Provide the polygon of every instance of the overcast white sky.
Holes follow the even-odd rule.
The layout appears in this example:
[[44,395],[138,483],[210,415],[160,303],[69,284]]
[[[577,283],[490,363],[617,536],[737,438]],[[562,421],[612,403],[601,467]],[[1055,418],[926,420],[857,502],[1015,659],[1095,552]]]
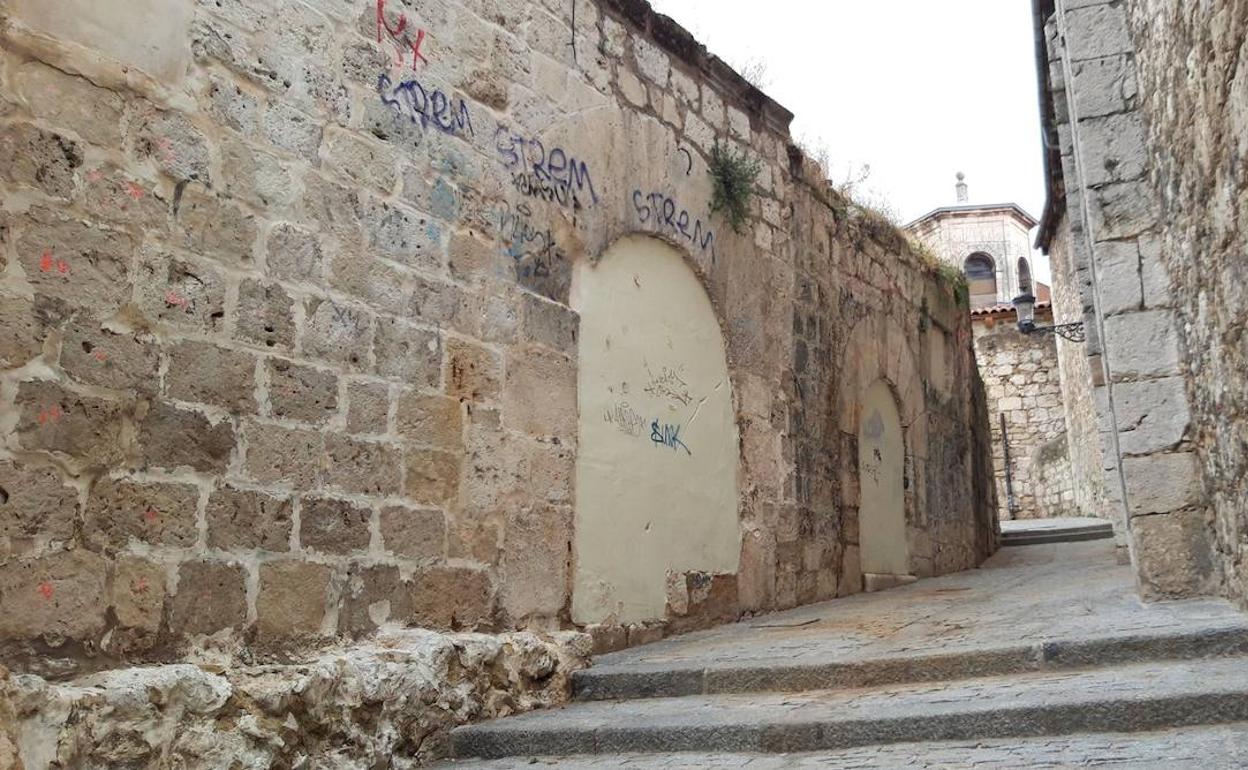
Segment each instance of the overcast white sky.
[[[766,62],[767,93],[796,114],[791,132],[808,144],[823,143],[830,155],[834,179],[844,179],[853,167],[870,164],[870,194],[885,199],[905,222],[939,206],[955,204],[955,172],[966,173],[972,203],[1016,202],[1038,219],[1043,210],[1044,192],[1033,37],[1028,0],[774,0],[650,0],[655,9],[676,19],[717,55],[737,67],[753,60]],[[1047,265],[1037,265],[1045,278]]]

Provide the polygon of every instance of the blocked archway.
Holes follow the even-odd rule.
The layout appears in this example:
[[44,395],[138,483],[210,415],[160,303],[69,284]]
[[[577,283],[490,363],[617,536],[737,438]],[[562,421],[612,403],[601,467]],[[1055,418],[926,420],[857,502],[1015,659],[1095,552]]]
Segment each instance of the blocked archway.
[[886,381],[878,380],[864,393],[859,428],[859,465],[860,487],[859,532],[861,552],[861,568],[864,576],[879,576],[885,578],[909,575],[905,507],[905,446],[902,422],[892,390]]
[[713,307],[696,275],[674,248],[653,238],[631,237],[617,242],[595,263],[579,263],[573,281],[572,304],[581,314],[578,393],[579,403],[573,620],[578,623],[632,623],[665,617],[668,575],[697,571],[713,574],[736,573],[740,546],[736,488],[737,440],[724,340]]

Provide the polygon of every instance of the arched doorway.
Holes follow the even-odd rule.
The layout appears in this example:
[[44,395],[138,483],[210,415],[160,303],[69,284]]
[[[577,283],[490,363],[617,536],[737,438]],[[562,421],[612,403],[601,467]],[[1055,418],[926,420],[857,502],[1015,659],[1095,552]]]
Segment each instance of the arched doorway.
[[696,275],[674,248],[653,238],[631,237],[619,241],[595,263],[579,262],[573,280],[572,305],[580,314],[578,395],[579,403],[575,517],[575,570],[572,614],[576,623],[630,623],[665,617],[668,575],[697,571],[718,575],[737,572],[740,548],[736,479],[738,447],[724,341],[713,307]]
[[973,254],[965,259],[964,268],[969,290],[971,306],[978,307],[996,304],[998,296],[995,262],[990,256],[981,252]]
[[878,380],[867,390],[862,404],[859,431],[859,464],[860,488],[859,532],[862,570],[869,587],[873,576],[878,576],[886,584],[893,578],[909,575],[905,511],[905,446],[901,420],[892,390],[886,381]]

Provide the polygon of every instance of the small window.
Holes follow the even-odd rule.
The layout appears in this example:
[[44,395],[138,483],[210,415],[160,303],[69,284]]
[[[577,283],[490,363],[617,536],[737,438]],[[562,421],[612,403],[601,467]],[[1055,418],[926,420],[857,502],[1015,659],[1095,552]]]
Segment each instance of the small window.
[[1033,294],[1033,285],[1029,263],[1025,258],[1020,258],[1018,262],[1018,270],[1019,294]]
[[991,257],[982,253],[972,255],[966,259],[964,267],[968,283],[971,302],[973,307],[996,304],[997,300],[997,288],[995,264]]

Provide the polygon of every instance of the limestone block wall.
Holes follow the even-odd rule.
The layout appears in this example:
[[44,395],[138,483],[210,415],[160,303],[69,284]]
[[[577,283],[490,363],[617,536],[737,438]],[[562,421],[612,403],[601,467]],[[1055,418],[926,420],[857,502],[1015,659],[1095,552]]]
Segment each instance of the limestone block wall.
[[1248,497],[1244,480],[1248,473],[1248,345],[1245,341],[1245,314],[1248,310],[1248,233],[1243,156],[1248,142],[1248,55],[1244,49],[1248,26],[1248,7],[1223,1],[1196,4],[1167,0],[1126,2],[1136,54],[1140,93],[1139,106],[1147,131],[1148,184],[1156,191],[1162,224],[1157,252],[1170,278],[1165,289],[1174,306],[1186,399],[1192,412],[1192,439],[1217,541],[1216,560],[1225,573],[1227,593],[1243,604],[1248,602],[1248,570],[1244,569],[1248,528]]
[[[1013,310],[999,314],[982,314],[976,317],[974,330],[976,355],[987,392],[1000,520],[1061,517],[1076,515],[1075,493],[1067,441],[1066,419],[1056,347],[1053,336],[1026,336],[1017,331]],[[1012,508],[1007,482],[1006,445],[1008,439],[1010,485],[1013,492]],[[1048,324],[1053,320],[1042,312],[1037,312],[1037,324]],[[1005,431],[1002,435],[1001,416],[1005,417]]]
[[[457,631],[572,628],[580,520],[597,512],[577,505],[580,346],[612,343],[583,337],[571,297],[575,270],[592,270],[622,238],[661,240],[705,294],[722,335],[730,425],[716,435],[730,446],[731,553],[666,572],[647,566],[644,580],[663,585],[664,608],[643,618],[608,613],[590,627],[601,649],[642,642],[673,631],[860,591],[857,450],[860,394],[879,379],[891,384],[905,427],[907,555],[916,576],[974,567],[996,547],[985,397],[973,362],[967,313],[890,226],[838,199],[789,142],[789,114],[641,1],[520,2],[516,0],[76,0],[56,4],[3,0],[0,90],[0,652],[7,663],[58,675],[123,660],[178,657],[190,644],[261,654],[404,625]],[[712,211],[708,159],[716,141],[761,164],[748,221],[739,233]],[[676,424],[624,409],[603,416],[640,430],[630,451],[681,463],[697,446],[699,422]],[[653,381],[637,370],[627,384],[680,395],[681,366],[656,356]],[[696,475],[671,474],[684,486],[713,483]],[[683,511],[656,505],[653,516],[678,520]]]
[[1070,232],[1075,277],[1082,295],[1088,339],[1085,347],[1104,463],[1106,494],[1128,543],[1142,593],[1148,599],[1203,595],[1218,592],[1223,572],[1216,558],[1210,501],[1202,482],[1192,411],[1186,396],[1186,361],[1180,333],[1183,323],[1167,262],[1162,256],[1165,223],[1158,206],[1158,194],[1150,180],[1135,49],[1129,33],[1127,6],[1115,0],[1050,0],[1040,3],[1048,71],[1043,73],[1049,138],[1050,200],[1041,242],[1051,244],[1062,212]]

